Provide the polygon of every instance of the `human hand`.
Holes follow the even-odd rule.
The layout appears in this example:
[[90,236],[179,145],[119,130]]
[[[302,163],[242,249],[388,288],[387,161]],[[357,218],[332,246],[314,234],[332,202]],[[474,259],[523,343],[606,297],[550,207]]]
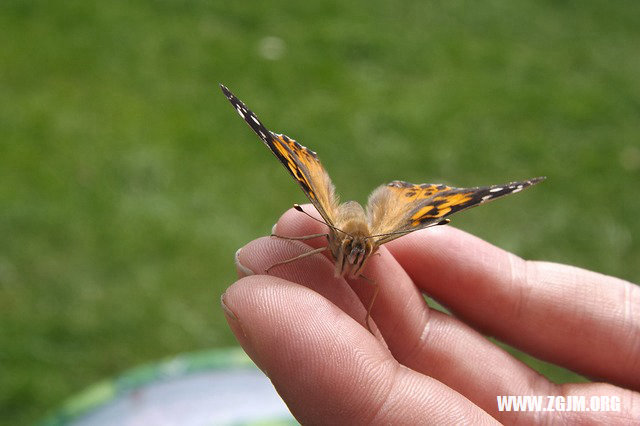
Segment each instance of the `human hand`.
[[[305,243],[266,237],[251,242],[236,255],[240,278],[221,297],[227,320],[243,348],[270,379],[296,418],[303,423],[355,424],[456,423],[473,424],[490,423],[620,422],[640,421],[640,305],[640,287],[622,280],[569,266],[525,260],[448,225],[418,231],[384,245],[369,261],[364,273],[381,287],[371,314],[377,328],[375,337],[368,332],[363,322],[373,289],[364,279],[349,283],[333,276],[333,261],[318,254],[271,270],[268,276],[263,271],[272,264],[310,250]],[[542,395],[544,409],[550,396],[585,396],[587,408],[592,395],[619,398],[620,411],[607,412],[543,411],[498,411],[497,395]],[[555,385],[482,336],[490,335],[533,355],[603,382]],[[278,235],[299,236],[322,232],[324,226],[290,209],[277,224]],[[427,308],[422,291],[446,306],[456,317]],[[327,243],[323,238],[305,242],[316,248]]]

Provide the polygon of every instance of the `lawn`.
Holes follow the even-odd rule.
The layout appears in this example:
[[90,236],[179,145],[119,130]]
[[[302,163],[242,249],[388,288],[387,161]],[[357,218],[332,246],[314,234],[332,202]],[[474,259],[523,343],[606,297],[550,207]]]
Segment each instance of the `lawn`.
[[[0,411],[6,424],[32,423],[92,383],[132,367],[181,353],[236,344],[219,308],[219,295],[234,281],[233,252],[251,239],[268,233],[281,212],[305,197],[278,163],[238,117],[216,86],[224,82],[275,131],[282,131],[318,152],[343,198],[363,201],[374,186],[396,179],[472,186],[546,175],[548,181],[527,192],[454,217],[452,224],[527,258],[569,263],[633,281],[640,282],[640,53],[640,3],[633,1],[419,1],[219,2],[166,0],[161,2],[4,0],[0,5],[0,317]],[[566,372],[542,366],[554,381],[573,380]]]

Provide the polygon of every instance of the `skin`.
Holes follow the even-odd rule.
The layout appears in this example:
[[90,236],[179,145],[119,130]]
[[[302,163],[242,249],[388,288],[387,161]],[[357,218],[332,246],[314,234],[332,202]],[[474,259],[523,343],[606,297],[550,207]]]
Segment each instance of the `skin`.
[[[269,276],[261,272],[274,263],[310,250],[308,244],[265,237],[251,242],[238,252],[236,262],[240,279],[222,295],[222,306],[230,326],[243,348],[271,380],[293,414],[302,424],[479,424],[500,422],[510,424],[552,423],[569,424],[630,424],[640,418],[640,287],[626,281],[566,265],[523,260],[480,239],[449,226],[440,226],[410,234],[382,246],[369,260],[364,273],[381,287],[371,315],[378,329],[373,336],[364,326],[365,308],[374,289],[367,281],[335,278],[333,260],[318,254],[272,269]],[[586,395],[619,396],[621,412],[498,412],[496,395]],[[595,379],[594,383],[555,385],[483,337],[488,334],[536,356]],[[291,209],[276,223],[277,234],[297,236],[324,232],[323,225]],[[454,317],[428,308],[422,296],[423,291],[453,311]],[[305,241],[314,248],[326,244],[326,239]]]

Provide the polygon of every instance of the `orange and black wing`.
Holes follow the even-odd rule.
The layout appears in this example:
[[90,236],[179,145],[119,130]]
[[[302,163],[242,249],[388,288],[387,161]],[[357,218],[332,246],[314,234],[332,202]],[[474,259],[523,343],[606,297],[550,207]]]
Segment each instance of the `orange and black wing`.
[[382,244],[412,231],[439,224],[448,216],[465,209],[485,203],[500,197],[519,192],[542,181],[545,177],[539,177],[533,179],[499,185],[469,188],[455,188],[444,185],[430,184],[413,184],[401,181],[395,181],[377,188],[371,195],[368,202],[367,211],[372,236],[381,235],[375,239],[378,245]]
[[237,112],[266,145],[290,173],[300,186],[311,202],[316,208],[327,224],[333,225],[337,203],[334,187],[327,173],[320,162],[317,154],[285,135],[274,133],[268,130],[251,110],[224,86],[220,85],[224,94],[231,103]]

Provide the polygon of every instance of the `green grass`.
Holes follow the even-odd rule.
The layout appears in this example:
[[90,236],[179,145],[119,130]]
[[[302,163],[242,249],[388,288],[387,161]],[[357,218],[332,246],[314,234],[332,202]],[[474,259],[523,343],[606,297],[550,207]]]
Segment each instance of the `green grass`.
[[426,1],[216,2],[195,1],[113,2],[4,0],[0,5],[0,322],[0,411],[7,424],[31,423],[86,386],[134,366],[182,352],[235,344],[218,306],[219,296],[234,279],[233,252],[252,238],[266,234],[283,209],[305,198],[290,178],[232,110],[216,86],[223,81],[275,131],[283,131],[319,153],[344,199],[364,201],[371,188],[393,179],[475,186],[543,175],[549,180],[527,193],[455,217],[454,224],[524,257],[569,263],[640,282],[640,144],[640,54],[640,3],[633,1]]

